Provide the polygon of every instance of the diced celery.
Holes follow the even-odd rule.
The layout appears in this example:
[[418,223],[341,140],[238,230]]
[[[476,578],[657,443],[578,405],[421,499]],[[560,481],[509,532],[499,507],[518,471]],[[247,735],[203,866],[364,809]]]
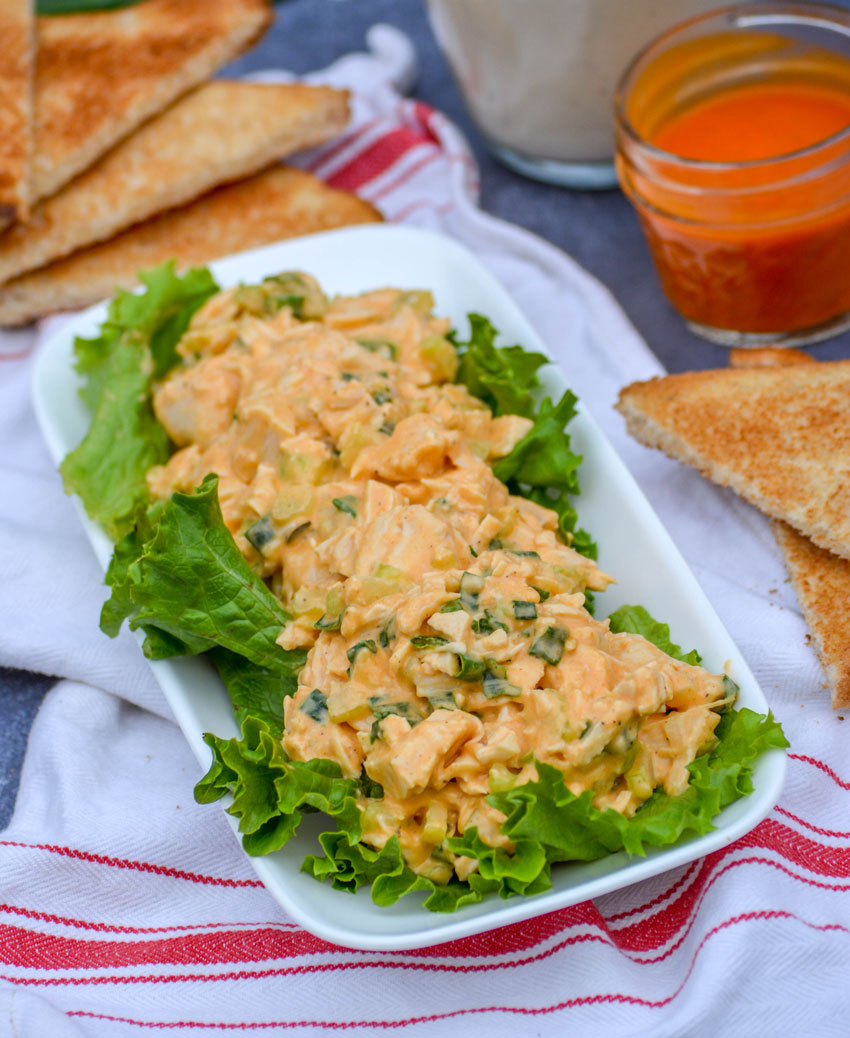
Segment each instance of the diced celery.
[[308,513],[312,508],[314,496],[314,491],[310,485],[296,485],[287,486],[277,497],[272,508],[272,515],[274,519],[281,522],[297,516]]
[[361,719],[369,714],[370,710],[368,704],[363,701],[357,688],[351,685],[346,685],[335,690],[328,696],[327,705],[329,720],[334,723],[348,722]]
[[440,335],[432,334],[425,337],[420,344],[419,351],[422,358],[439,378],[444,381],[453,381],[457,373],[458,363],[457,352],[453,344]]
[[340,456],[340,461],[345,468],[350,469],[359,454],[365,449],[377,443],[376,431],[366,426],[351,426],[344,431],[339,440]]
[[395,820],[382,799],[376,799],[369,802],[362,811],[361,818],[362,827],[364,832],[380,832],[395,829]]
[[459,561],[455,553],[451,549],[444,547],[440,547],[431,558],[431,565],[436,569],[454,569],[459,567]]
[[447,834],[448,817],[447,808],[443,803],[437,801],[431,803],[428,807],[425,817],[422,830],[422,838],[424,842],[436,845],[442,843]]
[[341,588],[332,588],[327,594],[325,598],[325,610],[328,614],[336,616],[342,612],[344,605],[344,600]]
[[380,579],[396,581],[397,582],[407,578],[403,571],[391,565],[383,563],[377,563],[372,571],[372,576],[376,577]]
[[488,777],[490,790],[495,793],[508,791],[516,785],[517,776],[513,773],[502,763],[494,763],[489,770]]
[[401,293],[396,305],[397,309],[405,305],[409,306],[422,316],[426,316],[432,312],[435,304],[432,292],[425,290],[409,290]]
[[422,865],[417,870],[419,874],[429,879],[434,883],[441,886],[448,884],[452,877],[453,870],[450,864],[429,859]]
[[366,577],[361,580],[359,599],[362,603],[367,604],[387,596],[399,593],[403,588],[399,581],[375,577]]
[[319,587],[301,587],[294,593],[291,603],[291,612],[298,617],[318,609],[318,615],[322,614],[325,610],[326,596]]
[[606,748],[608,751],[617,754],[627,754],[632,747],[634,743],[636,735],[636,727],[630,724],[627,724],[619,729],[611,739]]
[[295,451],[290,451],[282,456],[278,467],[281,478],[290,483],[299,484],[317,485],[322,482],[334,465],[330,458],[302,453]]
[[637,799],[646,800],[652,795],[653,789],[652,779],[649,773],[651,766],[648,759],[644,757],[625,774],[626,783],[629,789]]

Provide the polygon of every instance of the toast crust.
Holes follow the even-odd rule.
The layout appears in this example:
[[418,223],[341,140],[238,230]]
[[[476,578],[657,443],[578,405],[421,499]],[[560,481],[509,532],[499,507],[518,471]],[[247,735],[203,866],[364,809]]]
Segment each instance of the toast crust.
[[57,310],[81,308],[111,295],[116,287],[132,288],[138,281],[136,272],[174,258],[179,268],[205,264],[218,257],[295,236],[348,225],[379,221],[383,218],[374,207],[351,194],[330,188],[311,174],[279,164],[248,179],[215,190],[184,207],[170,211],[127,230],[111,240],[95,245],[0,287],[0,326],[17,325]]
[[796,528],[821,547],[850,559],[850,360],[747,370],[717,370],[671,375],[627,386],[621,393],[616,407],[625,418],[629,433],[646,445],[655,447],[695,468],[712,481],[731,488],[763,512]]
[[850,612],[847,607],[850,600],[850,561],[839,557],[815,545],[807,538],[786,524],[774,520],[771,524],[773,532],[781,551],[805,620],[810,630],[816,651],[832,691],[832,705],[834,709],[850,707]]
[[343,91],[299,84],[266,84],[215,80],[201,87],[145,125],[59,193],[36,206],[30,224],[14,226],[0,238],[0,281],[5,281],[105,238],[165,210],[181,206],[216,186],[248,176],[294,151],[315,146],[341,130],[348,120],[347,94]]
[[204,80],[255,42],[271,22],[272,15],[268,0],[146,0],[138,5],[118,10],[39,18],[34,107],[33,200],[50,196],[143,122]]
[[34,20],[31,0],[6,0],[0,7],[0,228],[7,226],[17,219],[27,219],[30,199],[30,161],[32,141],[32,81]]

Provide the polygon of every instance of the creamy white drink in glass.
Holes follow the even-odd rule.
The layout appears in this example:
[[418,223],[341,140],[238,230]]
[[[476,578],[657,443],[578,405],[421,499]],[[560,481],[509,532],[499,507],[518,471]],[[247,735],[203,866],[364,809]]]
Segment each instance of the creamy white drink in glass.
[[614,87],[629,61],[654,35],[687,18],[718,6],[717,0],[427,0],[432,27],[459,84],[469,111],[495,153],[506,163],[526,175],[573,187],[613,187],[616,183],[612,160],[614,152],[612,120]]

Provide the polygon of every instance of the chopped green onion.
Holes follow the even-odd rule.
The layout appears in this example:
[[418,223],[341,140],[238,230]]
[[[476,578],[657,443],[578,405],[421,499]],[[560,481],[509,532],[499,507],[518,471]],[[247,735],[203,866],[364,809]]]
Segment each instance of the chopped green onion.
[[485,672],[485,665],[484,661],[470,657],[464,654],[458,654],[458,658],[460,663],[460,670],[456,676],[460,680],[472,682],[480,680],[483,676]]
[[400,716],[409,722],[414,727],[422,718],[411,703],[406,701],[389,702],[379,695],[368,698],[368,703],[376,718],[371,727],[370,734],[370,742],[381,736],[380,727],[381,721],[390,714]]
[[532,585],[533,590],[537,592],[540,597],[540,602],[543,603],[550,597],[551,593],[544,589]]
[[332,503],[338,510],[355,518],[358,516],[355,507],[358,498],[351,495],[332,499]]
[[537,618],[537,609],[535,603],[521,600],[513,600],[513,610],[515,618],[524,620]]
[[371,394],[373,401],[379,406],[389,403],[393,400],[393,395],[389,390],[381,388],[374,391]]
[[414,723],[421,719],[413,704],[408,701],[389,701],[381,696],[373,696],[368,698],[369,707],[379,719],[392,714],[400,716]]
[[440,690],[431,694],[425,693],[432,710],[443,709],[457,709],[457,704],[453,692],[449,690]]
[[394,421],[389,420],[385,420],[379,427],[378,431],[388,436],[392,435],[396,425]]
[[449,643],[449,639],[443,636],[437,635],[420,635],[411,638],[411,643],[415,649],[433,649]]
[[275,296],[273,298],[274,303],[280,308],[287,305],[292,311],[294,316],[299,320],[303,318],[303,311],[305,299],[303,295],[288,294]]
[[482,689],[486,698],[495,698],[499,696],[508,696],[515,697],[521,694],[521,688],[507,681],[505,667],[488,659],[486,663],[486,670],[482,678]]
[[359,781],[359,787],[362,794],[369,799],[382,799],[384,796],[384,789],[380,784],[369,777],[363,767]]
[[540,555],[537,551],[531,550],[507,549],[512,554],[519,557],[524,557],[540,559]]
[[245,531],[245,537],[259,553],[264,554],[263,549],[275,538],[277,531],[269,515],[265,515],[257,521]]
[[375,640],[369,639],[357,643],[347,650],[347,657],[350,664],[353,664],[358,654],[361,650],[367,650],[373,654],[377,654],[377,646]]
[[460,600],[464,608],[471,612],[477,611],[478,607],[479,595],[484,585],[484,576],[468,572],[464,572],[461,578],[460,585]]
[[310,521],[305,521],[294,528],[285,538],[287,544],[291,543],[297,537],[308,529],[311,525]]
[[339,631],[342,617],[342,613],[335,616],[329,616],[325,613],[320,619],[315,622],[314,627],[321,630],[328,631]]
[[327,700],[325,694],[318,689],[313,689],[306,699],[301,705],[300,710],[310,717],[318,723],[323,724],[328,722],[329,716],[327,706]]
[[456,598],[445,603],[439,610],[440,613],[450,613],[463,610],[463,604],[460,598]]
[[392,360],[396,358],[398,351],[398,347],[394,344],[385,340],[357,339],[358,344],[369,352],[378,353]]
[[382,648],[388,648],[389,642],[395,638],[394,625],[393,617],[389,619],[379,635],[379,643]]
[[559,627],[551,626],[531,644],[529,651],[530,654],[539,658],[551,665],[557,665],[563,656],[564,646],[568,636],[568,631]]
[[472,621],[472,629],[475,633],[482,634],[488,634],[492,633],[498,629],[508,631],[507,625],[493,616],[490,610],[485,610],[484,615],[480,618]]
[[495,537],[490,540],[488,544],[488,550],[499,550],[503,548],[503,543],[499,538]]

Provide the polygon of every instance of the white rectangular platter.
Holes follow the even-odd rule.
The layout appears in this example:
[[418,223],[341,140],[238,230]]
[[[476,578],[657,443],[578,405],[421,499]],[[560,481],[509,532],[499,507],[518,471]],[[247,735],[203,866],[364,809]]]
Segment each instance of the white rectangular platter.
[[[305,854],[318,852],[315,834],[328,826],[321,816],[307,816],[297,837],[275,854],[251,860],[257,874],[286,911],[305,928],[335,944],[362,949],[402,950],[428,946],[509,924],[592,898],[689,862],[734,841],[761,821],[777,800],[783,784],[786,761],[783,751],[771,751],[759,761],[754,774],[754,793],[723,810],[713,832],[634,859],[620,853],[594,863],[553,866],[551,891],[536,896],[503,901],[494,897],[450,915],[432,914],[421,907],[422,895],[412,895],[389,909],[375,906],[366,887],[354,895],[336,891],[299,871]],[[589,414],[582,408],[569,427],[574,449],[585,457],[580,472],[582,492],[577,501],[581,526],[590,531],[600,546],[600,566],[619,581],[598,600],[598,615],[606,615],[624,603],[644,605],[655,617],[670,624],[673,640],[687,649],[698,648],[708,669],[718,673],[726,667],[741,689],[739,704],[764,713],[769,706],[743,658],[637,484]],[[327,293],[355,293],[383,286],[430,289],[436,298],[436,312],[449,317],[464,336],[469,312],[485,313],[500,332],[500,342],[546,352],[534,330],[493,276],[472,255],[454,241],[429,232],[390,225],[376,225],[323,233],[251,251],[211,264],[222,287],[297,268],[315,275]],[[34,407],[56,463],[83,438],[91,418],[78,397],[72,350],[75,335],[94,336],[107,311],[104,303],[82,313],[59,330],[44,346],[37,360],[33,389]],[[200,658],[153,662],[153,670],[197,759],[206,770],[211,753],[201,737],[206,730],[227,737],[237,734],[229,699],[215,672]],[[106,566],[112,547],[105,534],[78,509],[99,560]],[[567,386],[563,375],[553,364],[541,372],[544,391],[557,398]]]

